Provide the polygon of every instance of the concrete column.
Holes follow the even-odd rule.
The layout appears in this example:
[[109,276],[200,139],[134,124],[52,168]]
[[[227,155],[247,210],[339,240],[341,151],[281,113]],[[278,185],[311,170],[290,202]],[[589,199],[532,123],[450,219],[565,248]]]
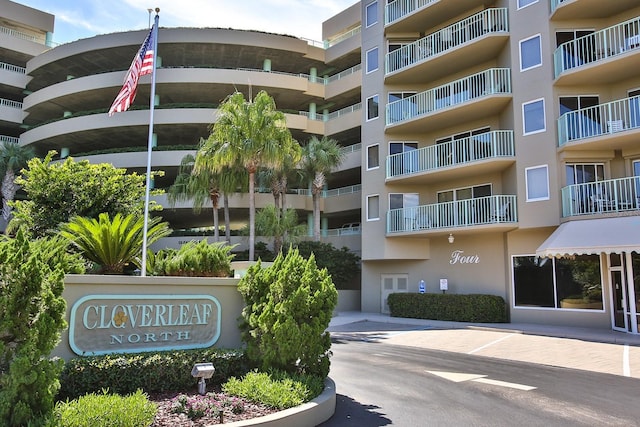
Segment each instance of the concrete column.
[[53,44],[53,33],[49,32],[47,32],[45,38],[45,45],[50,48],[54,47]]
[[75,76],[71,75],[67,75],[66,78],[66,80],[70,80],[75,78]]
[[157,135],[158,134],[154,133],[152,135],[152,147],[157,147]]
[[73,113],[70,111],[64,111],[63,116],[64,118],[68,118],[68,117],[72,116]]
[[160,104],[160,96],[159,94],[155,94],[154,97],[154,106],[159,106]]
[[329,110],[327,109],[323,109],[323,121],[328,121],[329,115]]
[[271,60],[269,59],[264,59],[263,64],[263,70],[266,71],[271,71]]
[[156,59],[156,68],[161,68],[162,66],[162,58],[161,56],[157,56]]
[[315,120],[316,118],[316,103],[313,103],[313,102],[309,104],[309,118]]
[[328,228],[328,218],[325,217],[321,217],[321,235],[325,237],[327,236]]
[[317,69],[314,67],[313,66],[310,70],[310,81],[313,82],[317,82]]
[[60,151],[60,157],[64,159],[65,158],[69,156],[70,152],[69,148],[67,147],[62,147]]
[[309,236],[313,236],[313,213],[308,213],[307,217],[308,235]]

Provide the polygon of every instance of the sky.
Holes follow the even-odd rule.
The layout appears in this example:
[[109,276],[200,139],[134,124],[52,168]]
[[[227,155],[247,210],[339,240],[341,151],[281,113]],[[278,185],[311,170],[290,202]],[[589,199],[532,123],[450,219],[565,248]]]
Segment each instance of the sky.
[[149,28],[149,9],[160,8],[159,27],[213,27],[256,30],[294,36],[318,41],[322,40],[322,22],[359,1],[357,0],[143,0],[14,0],[15,2],[55,15],[55,26],[52,40],[56,43],[64,43],[101,34]]

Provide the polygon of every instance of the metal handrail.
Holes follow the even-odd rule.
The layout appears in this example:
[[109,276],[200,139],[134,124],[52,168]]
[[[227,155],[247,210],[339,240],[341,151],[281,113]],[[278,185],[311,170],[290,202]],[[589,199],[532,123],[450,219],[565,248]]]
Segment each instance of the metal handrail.
[[607,213],[635,211],[640,210],[640,176],[629,177],[614,179],[571,185],[561,188],[562,210],[562,216],[566,217]]
[[410,14],[419,9],[439,0],[395,0],[385,5],[385,26],[400,19]]
[[405,152],[386,156],[386,179],[411,175],[474,162],[494,158],[515,157],[515,148],[512,130],[496,130],[445,143],[432,145]]
[[487,96],[498,94],[511,94],[510,70],[506,68],[493,68],[472,75],[387,104],[386,109],[386,125],[391,125],[425,115],[456,105]]
[[566,71],[593,63],[603,61],[609,58],[624,54],[629,51],[640,49],[640,16],[621,23],[569,41],[562,44],[554,51],[554,74],[556,78]]
[[482,11],[413,42],[386,54],[385,59],[385,73],[389,74],[430,58],[491,33],[501,33],[508,32],[508,8],[490,8]]
[[515,195],[494,195],[490,196],[434,204],[388,210],[387,215],[387,234],[404,232],[436,230],[440,229],[457,228],[492,224],[517,223],[517,204]]
[[350,38],[360,33],[361,33],[362,27],[358,25],[357,27],[338,35],[335,37],[324,41],[324,47],[327,48],[334,46],[341,42]]
[[23,103],[21,102],[11,100],[2,98],[0,98],[0,106],[10,107],[11,108],[22,109],[23,107]]
[[11,64],[3,62],[0,62],[0,70],[5,70],[21,74],[26,74],[26,68],[24,67],[18,66]]
[[564,146],[568,142],[601,136],[625,131],[640,128],[640,96],[636,96],[568,112],[562,115],[558,119],[558,140],[559,146]]

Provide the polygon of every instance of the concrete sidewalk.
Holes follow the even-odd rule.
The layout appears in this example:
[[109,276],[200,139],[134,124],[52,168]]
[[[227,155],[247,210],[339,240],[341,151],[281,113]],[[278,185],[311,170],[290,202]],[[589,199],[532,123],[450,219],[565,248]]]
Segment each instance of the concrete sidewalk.
[[454,352],[576,369],[640,378],[640,336],[609,330],[530,324],[518,324],[510,323],[500,324],[466,323],[416,319],[396,318],[377,313],[343,312],[333,318],[328,329],[334,337],[378,342]]

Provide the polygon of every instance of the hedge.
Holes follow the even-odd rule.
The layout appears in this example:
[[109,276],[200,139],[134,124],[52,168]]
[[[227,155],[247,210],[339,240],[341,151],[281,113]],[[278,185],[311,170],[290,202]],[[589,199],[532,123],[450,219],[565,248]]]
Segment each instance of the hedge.
[[190,374],[195,363],[212,362],[215,368],[214,376],[209,380],[211,384],[221,384],[231,377],[241,377],[251,369],[242,350],[211,349],[140,353],[132,354],[116,354],[81,357],[72,359],[66,363],[60,379],[61,385],[57,400],[73,399],[88,393],[95,393],[107,388],[112,393],[129,394],[141,389],[147,392],[154,392],[175,390],[186,391],[196,386],[197,382]]
[[508,322],[506,304],[502,297],[493,295],[473,294],[466,295],[456,294],[443,294],[395,293],[388,296],[391,317],[397,317],[466,322],[499,323]]

